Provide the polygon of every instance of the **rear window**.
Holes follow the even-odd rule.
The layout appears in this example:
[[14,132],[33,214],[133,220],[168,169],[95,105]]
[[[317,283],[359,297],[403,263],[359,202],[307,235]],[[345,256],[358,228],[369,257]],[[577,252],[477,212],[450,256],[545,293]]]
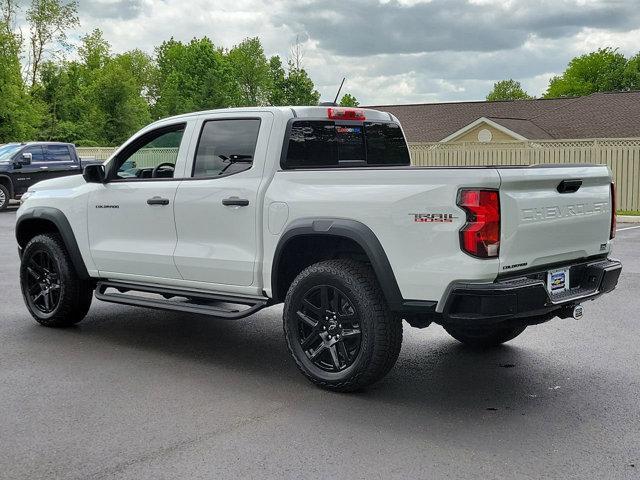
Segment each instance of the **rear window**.
[[69,162],[71,161],[71,157],[68,146],[64,145],[48,145],[46,148],[47,153],[46,158],[49,161],[64,161]]
[[197,149],[193,173],[193,177],[209,177],[235,173],[251,168],[256,147],[260,126],[260,119],[223,119],[208,121],[204,124]]
[[409,153],[400,128],[397,124],[388,122],[343,123],[330,121],[299,120],[293,122],[291,126],[286,156],[282,164],[283,168],[312,168],[362,166],[401,166],[410,164]]

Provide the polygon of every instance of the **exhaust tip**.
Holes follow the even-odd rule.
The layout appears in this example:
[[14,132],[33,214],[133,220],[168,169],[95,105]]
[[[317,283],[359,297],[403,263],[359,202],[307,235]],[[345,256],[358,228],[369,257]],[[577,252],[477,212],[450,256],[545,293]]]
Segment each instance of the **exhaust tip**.
[[581,305],[575,305],[572,312],[572,316],[575,320],[579,320],[583,318],[584,312],[583,306]]

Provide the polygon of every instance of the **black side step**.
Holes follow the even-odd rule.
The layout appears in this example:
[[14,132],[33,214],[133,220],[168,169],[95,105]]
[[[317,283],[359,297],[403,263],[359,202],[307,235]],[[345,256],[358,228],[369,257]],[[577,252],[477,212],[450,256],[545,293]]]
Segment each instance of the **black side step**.
[[[268,298],[261,299],[188,291],[168,287],[140,285],[134,283],[115,281],[99,281],[95,290],[96,298],[103,301],[121,304],[201,314],[230,319],[237,319],[246,317],[268,306]],[[127,292],[149,293],[159,295],[166,298],[153,298],[127,294]],[[249,307],[244,309],[236,309],[237,304]],[[106,293],[109,288],[117,289],[117,292]],[[186,300],[175,300],[171,297],[180,297]],[[231,304],[231,306],[220,306],[219,303]]]

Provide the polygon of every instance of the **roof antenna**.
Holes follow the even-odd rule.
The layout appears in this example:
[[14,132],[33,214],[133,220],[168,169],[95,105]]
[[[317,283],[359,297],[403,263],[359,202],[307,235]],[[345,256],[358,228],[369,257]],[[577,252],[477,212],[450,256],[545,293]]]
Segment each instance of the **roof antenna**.
[[338,90],[335,98],[333,103],[337,106],[339,104],[337,103],[340,92],[346,79],[346,77],[343,77],[342,81]]
[[338,106],[338,103],[337,103],[340,92],[347,77],[343,77],[342,81],[338,90],[335,98],[333,102],[321,102],[320,101],[319,106]]

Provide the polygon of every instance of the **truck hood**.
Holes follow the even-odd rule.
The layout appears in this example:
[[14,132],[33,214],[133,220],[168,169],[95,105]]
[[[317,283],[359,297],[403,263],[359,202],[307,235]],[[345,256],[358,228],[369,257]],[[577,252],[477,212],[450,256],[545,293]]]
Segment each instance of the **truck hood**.
[[71,189],[86,184],[86,182],[82,175],[72,175],[52,179],[44,180],[33,185],[27,190],[32,191],[51,190],[64,189]]

